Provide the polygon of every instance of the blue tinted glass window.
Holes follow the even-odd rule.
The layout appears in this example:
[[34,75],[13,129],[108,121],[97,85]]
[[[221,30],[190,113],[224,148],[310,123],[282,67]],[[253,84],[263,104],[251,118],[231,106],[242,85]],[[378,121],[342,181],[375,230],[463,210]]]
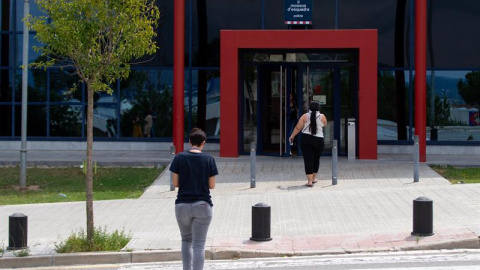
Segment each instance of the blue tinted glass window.
[[[431,18],[432,26],[431,36],[432,42],[432,49],[434,57],[433,62],[435,67],[440,68],[467,68],[478,67],[480,62],[480,37],[478,30],[480,23],[480,1],[462,0],[450,1],[452,0],[437,0],[428,2],[432,4],[432,14]],[[431,60],[428,64],[431,65]]]
[[12,110],[12,106],[8,105],[0,105],[0,122],[2,123],[0,126],[0,136],[11,136],[12,134],[12,129],[11,131],[12,123],[12,114],[13,116]]
[[150,137],[172,137],[172,128],[173,78],[173,70],[133,70],[128,79],[120,82],[120,94],[121,98],[120,111],[120,137],[129,137],[140,138],[149,134],[144,134],[144,129],[147,115],[151,113],[153,120]]
[[[378,94],[377,135],[378,140],[408,140],[408,128],[410,120],[408,112],[409,112],[409,77],[408,72],[389,70],[383,70],[378,72]],[[402,97],[401,101],[398,97]]]
[[[443,70],[434,72],[434,78],[428,76],[427,115],[428,124],[427,133],[427,139],[442,141],[480,141],[480,94],[478,86],[480,85],[480,71],[463,71]],[[434,79],[434,87],[432,90],[432,79]],[[431,137],[432,129],[434,134],[435,135]]]
[[[50,137],[81,137],[82,133],[82,115],[84,115],[81,108],[87,106],[75,105],[50,105],[49,108],[49,121]],[[94,116],[94,126],[99,124],[98,117]],[[98,134],[98,130],[94,128],[94,136]]]
[[[31,136],[42,137],[46,136],[46,132],[47,124],[46,109],[47,109],[46,105],[28,105],[27,124],[27,136]],[[21,136],[21,105],[17,105],[15,108],[15,136]]]
[[[193,26],[191,30],[192,35],[191,39],[192,53],[192,60],[193,66],[220,66],[220,30],[229,29],[261,29],[261,1],[257,0],[197,0],[193,2],[193,9],[191,21]],[[190,35],[188,29],[185,36]],[[188,18],[186,24],[190,24]],[[187,39],[187,51],[189,41]]]

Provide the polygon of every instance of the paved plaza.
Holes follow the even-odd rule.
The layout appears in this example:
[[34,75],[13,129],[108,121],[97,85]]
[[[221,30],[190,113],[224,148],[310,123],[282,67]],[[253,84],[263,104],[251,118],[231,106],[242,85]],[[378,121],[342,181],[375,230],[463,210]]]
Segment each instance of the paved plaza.
[[[338,158],[338,185],[332,185],[332,157],[322,157],[318,183],[313,188],[305,187],[306,180],[303,170],[303,158],[295,156],[286,158],[257,156],[255,188],[251,188],[250,159],[248,155],[237,158],[220,158],[214,151],[219,171],[216,188],[212,192],[214,207],[214,216],[207,239],[207,256],[212,259],[222,259],[246,257],[348,253],[350,252],[456,248],[478,248],[480,231],[480,184],[464,184],[452,185],[424,163],[420,164],[420,182],[413,182],[413,164],[410,156],[394,155],[379,156],[379,160],[349,160],[344,157]],[[109,253],[96,257],[105,260],[147,261],[180,258],[180,236],[174,215],[174,203],[177,191],[170,191],[170,173],[166,169],[139,199],[100,201],[94,203],[95,226],[106,227],[109,231],[118,229],[131,233],[132,239],[125,248],[125,252],[113,256]],[[69,264],[88,263],[84,258],[80,263],[74,255],[67,256],[55,254],[54,248],[56,243],[67,238],[72,232],[85,227],[85,202],[0,206],[0,242],[8,243],[8,217],[14,213],[22,213],[28,216],[28,243],[31,257],[48,258],[46,264],[53,262]],[[146,153],[95,151],[95,158],[101,165],[138,166],[168,166],[171,155],[164,151],[153,151]],[[413,222],[413,200],[419,197],[426,197],[433,201],[433,236],[423,237],[412,236]],[[258,203],[264,203],[271,207],[271,241],[260,242],[252,241],[252,206]],[[66,165],[81,163],[83,152],[40,151],[30,155],[29,165],[47,166]],[[459,158],[450,160],[440,156],[429,156],[429,163],[473,166],[472,157]],[[9,161],[7,151],[1,151],[0,163],[4,166],[14,162],[12,153]],[[0,266],[7,267],[11,258],[2,258]],[[123,259],[111,259],[122,254],[130,254]]]

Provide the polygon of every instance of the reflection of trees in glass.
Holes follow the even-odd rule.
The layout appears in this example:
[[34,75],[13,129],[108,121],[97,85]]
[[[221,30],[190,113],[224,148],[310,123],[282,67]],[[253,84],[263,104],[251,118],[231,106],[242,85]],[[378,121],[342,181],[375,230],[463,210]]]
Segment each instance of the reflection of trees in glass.
[[465,81],[461,79],[458,81],[457,85],[459,93],[467,105],[474,106],[480,106],[480,71],[473,71],[465,74]]
[[76,110],[70,106],[67,105],[63,106],[50,106],[50,136],[56,136],[81,137],[81,112]]
[[[46,136],[46,106],[28,106],[27,111],[27,136]],[[29,100],[46,100],[46,84],[37,84],[35,77],[46,77],[44,72],[35,72],[35,70],[32,72],[34,80],[34,86],[28,85],[28,96]],[[15,106],[15,135],[21,135],[21,106]],[[21,90],[22,86],[20,82],[16,84],[15,99],[20,101],[22,92]],[[21,74],[17,74],[15,80],[18,81],[22,81]]]
[[[145,83],[146,84],[150,85],[153,83],[149,81],[148,75],[148,71],[144,71],[132,70],[128,78],[125,79],[120,81],[121,97],[121,99],[134,99],[138,91],[143,91]],[[160,74],[157,76],[160,77]]]
[[431,90],[430,92],[430,86],[427,85],[427,125],[433,126],[431,122],[432,115],[434,115],[434,126],[439,126],[452,125],[453,123],[449,120],[450,114],[450,105],[447,98],[440,99],[439,96],[435,96],[434,99],[434,114],[429,111],[433,108],[430,106],[431,100],[430,96],[432,92]]
[[395,87],[395,78],[392,72],[385,71],[383,72],[379,72],[378,77],[378,119],[382,119],[391,121],[396,123],[396,110]]
[[[49,77],[46,76],[44,69],[36,68],[31,71],[35,87],[41,87],[46,88],[49,83],[51,92],[49,101],[54,102],[68,101],[68,99],[74,98],[78,100],[78,101],[82,101],[82,97],[81,84],[77,84],[80,80],[80,79],[73,69],[48,68]],[[42,55],[36,58],[33,62],[42,62],[49,61],[47,57]],[[63,94],[68,91],[72,92],[67,95]],[[29,94],[29,100],[33,100],[30,97],[30,91]],[[45,98],[40,100],[47,100]],[[49,80],[47,83],[47,79]]]
[[334,104],[333,83],[334,77],[333,79],[334,74],[333,70],[329,70],[326,72],[321,72],[321,74],[320,81],[315,81],[315,80],[310,83],[310,91],[315,91],[315,87],[319,85],[324,89],[321,89],[322,93],[328,93],[327,96],[327,104]]
[[[196,65],[202,67],[219,65],[218,57],[211,57],[219,54],[219,39],[214,39],[209,45],[208,40],[208,31],[207,8],[207,0],[197,0],[197,11],[198,35],[197,33],[198,41],[198,51],[196,55]],[[196,126],[204,130],[206,129],[206,120],[207,98],[207,85],[209,77],[208,71],[199,69],[198,72],[197,106],[196,117]]]
[[[7,69],[0,69],[0,102],[12,102],[12,87],[10,83],[9,76],[11,71]],[[12,112],[11,107],[7,106],[0,106],[0,136],[11,136]],[[10,53],[9,47],[11,36],[7,34],[2,34],[0,37],[0,66],[4,67],[9,66],[10,60]],[[0,16],[1,20],[0,27],[1,31],[10,31],[10,24],[12,21],[10,17],[10,1],[2,1],[0,12]]]
[[[207,36],[208,33],[207,28],[207,15],[206,0],[197,0],[197,7],[198,29],[198,53],[197,57],[199,66],[206,66],[207,60],[208,37]],[[205,124],[207,100],[207,70],[198,70],[198,95],[197,100],[198,104],[197,111],[197,126],[203,130],[205,130]]]
[[449,100],[445,98],[441,100],[438,96],[435,96],[435,121],[434,121],[437,126],[452,125],[451,121],[449,120],[450,114],[450,106],[448,101]]
[[[191,112],[191,121],[190,128],[188,125],[184,125],[184,137],[188,137],[190,132],[190,129],[194,127],[198,127],[199,126],[197,123],[198,116],[196,108],[193,108]],[[188,123],[189,119],[189,115],[190,114],[186,113],[184,115],[184,123]],[[188,105],[185,106],[185,112],[188,112]],[[207,136],[209,135],[208,133]]]
[[340,73],[341,93],[341,106],[345,108],[345,107],[348,108],[347,115],[342,115],[342,117],[352,117],[354,116],[353,112],[354,108],[353,106],[352,89],[354,89],[352,77],[353,77],[353,69],[342,69]]
[[[148,89],[136,91],[135,96],[130,101],[132,108],[121,113],[120,125],[121,125],[122,136],[128,137],[132,136],[133,130],[132,121],[137,115],[142,122],[142,128],[143,126],[143,121],[150,109],[154,110],[158,115],[154,121],[154,137],[172,137],[172,105],[173,99],[172,90],[166,84],[160,89],[156,89],[153,84],[149,84]],[[132,83],[144,85],[145,81],[132,80]],[[144,76],[134,76],[133,77],[137,79]]]
[[[81,112],[74,110],[68,105],[61,106],[49,106],[50,120],[50,136],[81,136]],[[28,118],[27,122],[28,124],[28,136],[46,136],[47,109],[46,105],[40,105],[36,106],[29,106],[27,110]],[[47,75],[42,69],[33,69],[32,72],[33,86],[29,85],[28,90],[29,100],[47,100],[46,83]],[[50,91],[50,100],[63,100],[64,95],[56,91]],[[20,122],[21,118],[16,116],[16,134],[20,134]],[[17,100],[21,99],[21,84],[17,84],[16,97]],[[54,83],[54,80],[50,80],[52,81],[51,85],[59,86],[67,82],[60,80]],[[21,116],[21,109],[18,105],[16,111],[16,115]],[[21,81],[21,75],[17,75],[16,81]]]
[[[406,96],[405,75],[403,70],[395,71],[395,88],[393,88],[395,91],[395,98],[396,102],[393,107],[396,108],[396,117],[398,140],[407,140],[406,123],[406,118],[407,120],[405,102]],[[395,27],[395,41],[394,46],[395,54],[395,67],[399,67],[401,68],[405,67],[404,61],[405,47],[405,28],[405,22],[406,0],[397,0],[396,10]]]
[[[27,136],[46,136],[46,107],[42,106],[29,106],[27,112]],[[21,106],[15,106],[15,115],[19,117],[15,117],[15,135],[20,137],[21,133]]]
[[427,121],[429,121],[429,125],[432,130],[432,140],[436,140],[433,129],[435,128],[436,122],[436,117],[434,117],[435,113],[435,107],[432,106],[436,104],[436,99],[433,103],[431,98],[434,98],[435,88],[435,66],[433,44],[432,32],[433,10],[433,0],[430,0],[428,5],[427,26],[427,34],[428,50],[430,58],[431,66],[432,70],[431,71],[431,89],[426,94],[430,96],[428,99],[427,104],[430,103],[426,109],[431,111],[427,115]]

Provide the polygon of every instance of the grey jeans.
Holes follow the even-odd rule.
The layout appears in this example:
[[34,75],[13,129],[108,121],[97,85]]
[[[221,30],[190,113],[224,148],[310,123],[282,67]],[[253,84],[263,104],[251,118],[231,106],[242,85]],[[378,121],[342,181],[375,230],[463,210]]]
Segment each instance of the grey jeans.
[[205,255],[205,245],[208,229],[213,216],[212,208],[209,204],[203,201],[198,201],[193,203],[183,203],[175,205],[175,212],[178,225],[180,230],[182,241],[181,249],[182,255],[183,270],[202,270],[204,265]]

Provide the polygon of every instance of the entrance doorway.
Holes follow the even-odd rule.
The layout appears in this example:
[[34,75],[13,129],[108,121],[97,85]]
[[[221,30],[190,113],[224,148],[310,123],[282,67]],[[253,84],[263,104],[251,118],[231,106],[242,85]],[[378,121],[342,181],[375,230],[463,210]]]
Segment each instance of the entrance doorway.
[[[237,157],[247,149],[250,142],[245,139],[249,130],[257,131],[257,122],[252,117],[257,115],[257,72],[255,64],[271,62],[304,63],[339,63],[346,60],[334,55],[325,60],[313,55],[324,56],[325,51],[329,52],[333,50],[353,52],[356,57],[356,61],[350,62],[347,58],[347,62],[355,65],[354,72],[358,86],[354,92],[358,102],[354,111],[356,116],[356,156],[360,159],[377,159],[377,99],[378,31],[374,29],[346,30],[220,30],[220,72],[221,76],[220,85],[220,110],[221,114],[220,153],[220,157]],[[313,52],[311,56],[299,55],[286,55],[286,49],[295,53]],[[243,121],[248,121],[252,119],[256,126],[245,128]],[[271,54],[279,50],[282,54],[281,58]],[[250,106],[245,105],[246,99],[250,99]],[[261,50],[268,53],[261,54]],[[250,92],[245,89],[250,88]]]
[[347,155],[347,122],[349,118],[357,118],[357,105],[358,81],[356,55],[354,51],[344,52],[294,52],[288,51],[282,52],[245,52],[241,77],[243,82],[244,96],[241,107],[243,112],[242,152],[247,154],[250,150],[250,142],[257,142],[257,153],[261,155],[283,156],[302,155],[300,147],[301,136],[297,136],[292,146],[288,140],[300,116],[307,112],[310,101],[315,100],[321,103],[321,112],[328,118],[328,125],[324,128],[325,144],[324,154],[329,155],[332,149],[334,140],[338,142],[338,155]]

